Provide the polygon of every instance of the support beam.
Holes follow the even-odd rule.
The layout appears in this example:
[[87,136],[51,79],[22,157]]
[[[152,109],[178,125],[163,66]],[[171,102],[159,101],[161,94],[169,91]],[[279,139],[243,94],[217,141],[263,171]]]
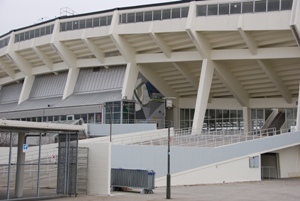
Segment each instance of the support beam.
[[56,51],[69,68],[72,68],[77,67],[76,64],[76,57],[62,42],[58,41],[55,41],[51,43],[51,45]]
[[64,100],[71,95],[74,91],[76,83],[80,70],[79,68],[70,68],[68,72],[68,75],[66,83],[64,90],[63,97],[62,99]]
[[37,47],[36,47],[33,43],[32,48],[38,56],[49,69],[49,70],[53,71],[53,60],[50,58],[43,52]]
[[300,11],[299,13],[300,7],[300,2],[298,1],[293,1],[293,4],[291,12],[290,27],[293,34],[296,42],[297,42],[298,46],[299,48],[300,46],[300,15]]
[[221,64],[217,62],[213,62],[215,67],[215,71],[217,76],[231,93],[237,100],[241,105],[242,106],[248,106],[249,104],[249,96],[248,94],[237,79],[232,73],[229,69],[228,67],[222,66],[221,65]]
[[187,19],[186,28],[187,33],[191,39],[196,48],[202,57],[203,58],[210,58],[210,54],[211,48],[210,44],[209,44],[203,35],[195,30],[194,26],[196,15],[197,6],[195,1],[192,1],[190,4],[189,11]]
[[167,44],[162,38],[161,36],[153,32],[153,21],[150,26],[150,35],[151,37],[157,45],[160,48],[167,58],[170,58],[171,54],[171,50],[169,46]]
[[250,132],[252,130],[251,125],[251,109],[248,107],[243,107],[243,119],[244,133]]
[[157,89],[166,97],[178,97],[178,94],[162,79],[149,67],[143,66],[139,64],[140,70],[140,71],[146,79],[152,83],[155,87]]
[[25,144],[25,133],[18,133],[18,140],[17,159],[16,175],[15,182],[15,195],[18,199],[19,198],[23,197],[24,176],[24,172],[25,166],[24,167],[25,161],[25,153],[23,153],[23,144]]
[[32,76],[27,76],[25,77],[23,85],[19,99],[18,104],[20,104],[28,99],[34,82],[35,78],[35,76],[31,75]]
[[257,46],[254,40],[251,35],[243,30],[243,15],[239,15],[238,23],[238,27],[237,28],[239,33],[246,44],[250,52],[254,55],[258,54],[257,53]]
[[298,97],[297,112],[296,126],[296,130],[299,131],[300,131],[300,82],[299,84],[299,88]]
[[214,67],[213,62],[207,59],[204,59],[202,64],[202,68],[200,78],[197,96],[195,107],[195,110],[193,122],[193,129],[198,133],[202,131],[205,114],[207,107],[209,96],[211,86],[214,72]]
[[137,78],[138,78],[139,71],[139,67],[134,63],[128,63],[126,67],[126,70],[124,80],[124,84],[122,90],[122,97],[128,97],[126,98],[130,100],[133,98],[133,94],[135,87]]
[[82,38],[81,39],[86,45],[88,48],[100,62],[101,63],[103,64],[104,63],[104,59],[105,57],[103,51],[100,50],[92,40],[87,38],[86,35],[86,29],[84,29]]
[[9,67],[5,65],[5,63],[0,60],[0,69],[2,69],[4,71],[13,79],[15,78],[15,70],[14,69]]
[[286,101],[288,103],[292,103],[292,96],[289,91],[287,87],[284,84],[273,68],[265,61],[259,60],[257,60],[257,62],[258,64],[265,73],[269,78],[274,85],[277,90],[279,91],[282,96]]
[[136,52],[124,38],[118,34],[117,30],[119,23],[119,14],[118,10],[115,10],[113,14],[112,20],[109,32],[109,35],[111,39],[121,54],[125,59],[128,62],[134,62],[135,60],[135,58]]
[[198,87],[198,83],[199,83],[198,81],[192,73],[185,67],[184,67],[177,63],[172,63],[175,68],[182,74],[193,87],[195,89],[199,88]]

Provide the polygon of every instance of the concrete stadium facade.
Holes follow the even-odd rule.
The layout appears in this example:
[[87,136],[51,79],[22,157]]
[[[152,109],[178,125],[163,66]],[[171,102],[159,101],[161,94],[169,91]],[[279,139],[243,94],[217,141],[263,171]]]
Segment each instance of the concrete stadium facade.
[[[175,128],[186,128],[190,127],[199,132],[225,130],[229,132],[241,131],[246,132],[269,128],[279,113],[283,114],[284,120],[279,126],[279,130],[300,130],[299,117],[300,45],[300,2],[295,0],[235,1],[185,1],[128,7],[71,16],[64,16],[38,24],[14,30],[0,37],[0,118],[36,121],[66,120],[80,114],[85,114],[85,123],[101,123],[107,121],[111,108],[98,107],[111,102],[111,107],[120,107],[120,111],[115,111],[114,119],[119,123],[136,119],[136,112],[125,116],[123,105],[127,105],[134,110],[136,102],[134,98],[139,78],[146,80],[154,86],[162,97],[175,97],[174,106],[166,118],[172,118]],[[292,159],[287,157],[289,162],[295,158],[299,161],[299,141],[286,145],[280,145],[277,149],[273,147],[259,151],[256,155],[293,146]],[[180,177],[183,171],[177,172],[178,176],[177,184],[196,184],[194,173],[201,170],[193,169],[194,174],[188,171],[188,182]],[[246,154],[245,158],[232,162],[232,166],[223,169],[226,174],[233,174],[232,167],[247,164],[250,156]],[[251,173],[245,180],[259,180],[261,176],[258,169]],[[162,116],[149,117],[155,121],[166,116],[161,110]],[[220,182],[223,178],[207,182]],[[205,174],[217,171],[210,169]],[[292,172],[300,172],[299,168]]]

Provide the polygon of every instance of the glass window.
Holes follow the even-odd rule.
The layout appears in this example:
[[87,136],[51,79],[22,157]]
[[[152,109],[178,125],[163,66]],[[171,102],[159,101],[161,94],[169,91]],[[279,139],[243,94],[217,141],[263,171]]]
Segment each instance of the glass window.
[[219,15],[225,15],[229,14],[229,4],[219,4]]
[[230,3],[230,13],[233,14],[237,14],[241,13],[241,3]]
[[53,116],[48,116],[48,122],[52,122],[53,120]]
[[43,28],[40,28],[40,35],[43,36],[45,35],[45,27],[41,27]]
[[184,18],[188,16],[189,8],[190,7],[184,7],[182,8],[181,9],[181,18]]
[[263,113],[263,109],[257,109],[257,119],[265,119],[262,117],[264,117]]
[[111,25],[112,18],[111,14],[110,16],[107,16],[107,25]]
[[31,30],[30,33],[29,37],[30,39],[35,38],[34,34],[34,30]]
[[80,20],[79,23],[79,28],[81,29],[85,29],[86,27],[86,20]]
[[281,0],[281,10],[291,10],[292,8],[293,0]]
[[259,1],[255,1],[255,12],[266,12],[266,0],[261,0]]
[[29,38],[29,31],[25,32],[25,40],[28,40]]
[[[100,17],[100,26],[106,26],[107,24],[107,18],[105,15],[104,17]],[[122,20],[125,20],[123,18],[123,14],[122,16]],[[125,19],[126,21],[126,16]],[[125,23],[126,23],[126,22],[125,21]]]
[[229,110],[223,110],[223,118],[229,118]]
[[66,115],[61,115],[60,118],[61,121],[66,121]]
[[47,35],[51,34],[51,29],[50,31],[51,27],[49,26],[47,26],[46,29],[46,33]]
[[20,41],[24,41],[25,39],[25,33],[23,32],[24,33],[20,33]]
[[92,18],[88,19],[86,21],[86,28],[92,28],[93,27],[93,23]]
[[207,6],[208,5],[200,5],[202,6],[197,6],[197,16],[206,16]]
[[253,13],[253,7],[254,9],[253,5],[254,7],[253,1],[249,1],[251,2],[242,2],[242,13]]
[[237,116],[237,111],[235,110],[230,110],[230,118],[236,118]]
[[175,19],[176,18],[180,18],[180,8],[175,8],[173,9],[172,10],[172,18]]
[[72,27],[72,22],[67,22],[67,31],[72,30],[73,30]]
[[54,116],[53,120],[54,118],[54,121],[59,121],[59,116]]
[[280,7],[280,0],[268,0],[268,5],[267,10],[270,11],[279,11]]
[[143,12],[140,12],[136,13],[136,22],[143,22],[144,21],[143,17],[144,13]]
[[127,16],[127,23],[134,23],[135,21],[135,13],[128,13]]
[[157,11],[153,11],[153,20],[161,20],[161,10],[155,10]]
[[152,21],[152,11],[147,11],[144,13],[144,17],[145,21]]
[[96,113],[96,122],[94,123],[102,123],[102,113]]
[[100,25],[100,19],[98,18],[93,18],[93,27],[99,27]]
[[42,117],[37,117],[36,120],[38,122],[42,122]]
[[217,15],[218,13],[218,5],[208,5],[208,8],[207,15]]
[[82,118],[84,123],[87,123],[87,114],[82,114],[81,113],[80,118]]
[[[15,42],[19,42],[20,40],[20,34],[16,34],[15,37]],[[4,43],[5,42],[1,41],[0,42],[1,47],[4,47]]]
[[66,23],[60,23],[60,30],[61,32],[66,31],[66,27],[65,29]]
[[73,30],[75,30],[79,29],[79,21],[77,20],[78,21],[73,21]]
[[39,37],[40,35],[40,29],[36,29],[34,30],[35,32],[35,37]]
[[94,121],[94,113],[89,113],[88,116],[88,123],[92,124],[96,123]]
[[113,111],[114,113],[122,111],[121,110],[121,102],[114,102],[113,107]]
[[122,15],[121,19],[121,23],[124,23],[122,24],[127,23],[127,14],[122,14],[121,17]]
[[163,17],[161,18],[166,19],[170,19],[171,17],[171,10],[170,9],[166,9],[162,11]]

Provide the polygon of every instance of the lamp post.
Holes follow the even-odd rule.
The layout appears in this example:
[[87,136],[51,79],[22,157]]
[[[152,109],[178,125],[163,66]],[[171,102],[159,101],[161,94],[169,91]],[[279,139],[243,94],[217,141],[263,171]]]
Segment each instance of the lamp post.
[[[170,199],[171,197],[171,183],[170,166],[170,119],[168,122],[168,147],[167,158],[168,156],[167,162],[167,166],[166,189],[166,199]],[[172,107],[172,101],[176,99],[173,97],[166,97],[162,99],[166,100],[165,101],[166,112],[166,114],[168,109],[169,111]]]
[[[107,106],[105,102],[104,104],[99,104],[103,106],[101,107],[108,108],[109,108],[110,114],[110,130],[109,134],[110,138],[110,142],[112,142],[112,110],[111,106]],[[105,116],[106,114],[106,109],[105,111]]]

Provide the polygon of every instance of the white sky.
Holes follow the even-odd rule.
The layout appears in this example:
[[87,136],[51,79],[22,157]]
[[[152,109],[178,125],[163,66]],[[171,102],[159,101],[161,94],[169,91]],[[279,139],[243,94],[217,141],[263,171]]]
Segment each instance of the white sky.
[[165,2],[170,2],[176,0],[0,0],[0,36],[12,30],[28,26],[40,22],[40,18],[47,18],[52,19],[60,16],[60,9],[66,7],[70,8],[79,14],[110,9],[123,7]]

